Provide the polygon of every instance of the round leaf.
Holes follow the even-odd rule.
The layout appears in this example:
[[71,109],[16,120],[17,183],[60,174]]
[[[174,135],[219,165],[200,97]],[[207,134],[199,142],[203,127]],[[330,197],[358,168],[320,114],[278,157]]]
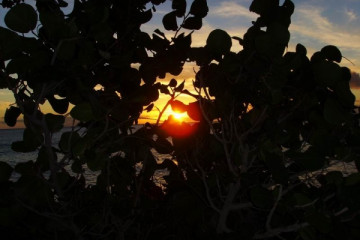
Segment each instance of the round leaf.
[[11,29],[18,32],[22,33],[26,33],[32,30],[36,27],[38,17],[36,12],[33,8],[33,7],[27,4],[19,4],[14,7],[10,9],[10,10],[6,15],[4,19],[5,24]]
[[10,127],[14,127],[16,125],[17,119],[20,115],[21,114],[21,110],[17,107],[11,106],[10,108],[6,110],[4,120],[6,124]]
[[169,13],[164,16],[162,21],[165,29],[167,30],[171,30],[176,31],[178,28],[176,17],[176,11],[174,11]]
[[182,113],[186,111],[186,105],[183,103],[177,100],[175,100],[170,103],[170,104],[173,111],[177,112]]
[[198,17],[190,17],[188,18],[187,18],[182,26],[184,28],[192,30],[199,30],[202,26],[202,18]]
[[228,33],[223,30],[219,29],[215,29],[217,30],[213,30],[209,35],[207,39],[206,46],[206,48],[210,50],[211,52],[216,53],[223,54],[229,52],[232,45],[232,41],[231,38]]
[[190,10],[190,14],[194,15],[195,17],[204,18],[207,14],[209,10],[206,0],[194,0],[194,1],[191,6]]
[[329,46],[326,46],[321,49],[321,53],[323,53],[326,59],[328,59],[330,61],[334,61],[340,63],[342,59],[342,55],[340,51],[337,47],[332,45],[327,45]]
[[77,105],[71,110],[70,114],[72,117],[81,121],[89,121],[93,119],[94,119],[94,114],[91,105],[88,103],[82,103]]

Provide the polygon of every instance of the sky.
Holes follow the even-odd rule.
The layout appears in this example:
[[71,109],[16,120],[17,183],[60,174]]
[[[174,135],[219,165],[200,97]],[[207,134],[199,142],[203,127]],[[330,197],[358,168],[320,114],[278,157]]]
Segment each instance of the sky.
[[[288,51],[295,51],[295,47],[298,42],[302,44],[308,49],[308,57],[310,58],[314,52],[321,50],[321,48],[327,45],[334,45],[338,47],[342,53],[342,55],[349,60],[343,59],[340,65],[345,66],[351,69],[353,73],[353,78],[351,82],[351,88],[357,99],[357,106],[360,102],[360,0],[293,0],[295,7],[295,11],[292,17],[292,23],[289,28],[291,35]],[[192,46],[204,46],[208,35],[213,30],[219,28],[227,31],[232,36],[242,37],[251,25],[251,21],[256,20],[257,15],[248,10],[252,0],[208,0],[209,10],[208,16],[204,20],[202,29],[193,33],[193,41]],[[159,6],[151,21],[142,26],[142,30],[151,33],[157,28],[163,31],[170,39],[174,32],[164,30],[161,20],[164,15],[171,10],[171,1],[168,0],[165,4]],[[4,128],[3,119],[5,110],[14,100],[9,90],[0,90],[0,128]],[[185,86],[191,90],[194,77],[194,65],[188,64],[181,75],[175,77],[179,82],[185,80]],[[154,104],[160,108],[166,103],[167,97],[162,97]],[[156,118],[158,113],[156,107],[152,113],[142,115],[145,118]],[[241,46],[234,40],[232,50],[236,52],[241,50]],[[168,81],[175,76],[167,75],[163,81]],[[183,102],[190,102],[195,100],[188,98],[183,98]],[[0,25],[4,27],[3,17],[0,20]],[[26,2],[33,4],[35,0],[26,0]],[[0,9],[0,15],[4,17],[4,12]],[[188,0],[188,9],[192,1]],[[49,108],[45,105],[44,109],[45,111]],[[171,111],[167,111],[166,117]],[[281,5],[284,0],[280,0]]]

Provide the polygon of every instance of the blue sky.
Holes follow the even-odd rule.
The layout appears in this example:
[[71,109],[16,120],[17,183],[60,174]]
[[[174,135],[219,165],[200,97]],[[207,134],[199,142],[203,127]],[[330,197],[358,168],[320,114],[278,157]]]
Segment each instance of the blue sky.
[[[312,53],[319,50],[326,45],[334,45],[338,46],[344,56],[349,59],[352,63],[343,58],[341,65],[350,68],[353,72],[360,73],[360,0],[293,0],[295,6],[295,10],[290,28],[291,37],[288,51],[293,51],[297,43],[301,43],[308,48],[308,57],[311,57]],[[209,8],[209,14],[204,20],[203,28],[193,34],[193,46],[203,46],[210,31],[214,29],[219,28],[226,30],[232,36],[237,36],[241,37],[251,25],[251,21],[256,20],[257,15],[248,11],[252,0],[208,0]],[[165,13],[171,11],[171,1],[168,0],[164,5],[158,7],[153,19],[142,28],[144,31],[151,32],[157,28],[165,32],[167,36],[171,37],[175,33],[165,31],[161,24],[161,20]],[[0,122],[4,114],[4,110],[8,105],[14,101],[11,93],[7,90],[0,90]],[[354,74],[354,78],[351,84],[353,92],[357,97],[357,102],[360,103],[360,79],[359,75]],[[194,76],[192,66],[188,66],[184,71],[183,78],[188,80],[186,82],[189,87]],[[5,12],[0,9],[0,25],[4,27],[3,17]],[[239,45],[234,40],[232,51],[238,51],[241,49]],[[34,4],[35,0],[26,0],[27,3]],[[188,0],[188,8],[192,1]],[[284,0],[280,0],[281,5]]]

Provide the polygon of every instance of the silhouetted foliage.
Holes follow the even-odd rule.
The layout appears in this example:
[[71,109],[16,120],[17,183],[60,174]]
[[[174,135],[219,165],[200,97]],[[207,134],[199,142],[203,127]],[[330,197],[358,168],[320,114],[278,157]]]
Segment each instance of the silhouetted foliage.
[[[174,37],[169,39],[158,28],[150,35],[139,28],[156,14],[156,7],[166,0],[75,0],[73,11],[67,15],[61,10],[69,4],[62,0],[38,0],[35,7],[20,1],[2,1],[2,7],[10,9],[4,18],[7,28],[0,27],[0,86],[13,92],[17,103],[5,112],[5,122],[13,127],[21,113],[26,124],[23,140],[12,144],[12,149],[18,152],[37,152],[37,158],[12,166],[0,161],[0,230],[5,239],[286,239],[318,240],[323,239],[360,239],[360,173],[360,147],[359,108],[354,106],[355,98],[349,88],[350,70],[339,65],[343,56],[336,46],[326,46],[309,59],[305,46],[298,44],[295,52],[285,51],[290,38],[289,27],[295,4],[288,0],[279,6],[279,0],[254,0],[249,9],[259,15],[242,38],[234,37],[244,49],[237,53],[231,51],[232,37],[219,28],[210,33],[204,47],[191,47],[192,33],[182,32],[183,28],[192,30],[201,29],[203,19],[209,11],[206,0],[172,0],[172,10],[162,18],[165,30],[174,31]],[[170,118],[163,123],[147,124],[134,131],[141,113],[152,110],[160,94],[169,95],[168,105],[178,112],[186,112],[196,123],[177,123]],[[194,82],[195,94],[174,78],[167,84],[160,80],[168,73],[178,76],[188,60],[199,65]],[[62,130],[71,105],[70,116],[78,123],[62,134],[58,145],[53,143],[53,134]],[[99,173],[96,184],[88,185],[84,175],[84,167]],[[355,164],[353,174],[330,170],[330,166]],[[176,99],[179,94],[187,94],[195,99],[186,105]],[[57,114],[42,112],[40,108],[47,100]],[[155,182],[159,169],[168,171],[161,185]],[[168,154],[168,158],[159,163],[155,154]],[[21,175],[18,179],[9,181],[13,171]]]

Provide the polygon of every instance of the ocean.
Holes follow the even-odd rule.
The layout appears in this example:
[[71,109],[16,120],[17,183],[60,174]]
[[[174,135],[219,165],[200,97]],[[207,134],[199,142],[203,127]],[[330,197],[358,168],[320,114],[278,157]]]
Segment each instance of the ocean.
[[[18,141],[22,141],[23,133],[24,129],[0,129],[0,160],[7,163],[13,167],[18,163],[25,162],[31,160],[35,161],[37,157],[37,151],[32,152],[28,153],[19,153],[12,150],[11,147],[12,142]],[[83,165],[84,169],[84,176],[86,180],[86,184],[91,185],[96,184],[96,180],[98,175],[99,175],[99,171],[92,171],[88,169],[86,165]],[[159,186],[163,187],[164,181],[163,176],[168,174],[167,169],[163,170],[156,170],[154,177],[154,182]],[[71,128],[64,128],[59,132],[55,133],[53,136],[53,141],[55,147],[58,143],[63,132],[71,131]],[[155,151],[152,151],[159,164],[166,158],[171,158],[171,156],[166,154],[160,154]],[[18,173],[14,172],[10,180],[16,181],[20,176]],[[69,165],[64,168],[71,174],[70,165]],[[141,168],[141,164],[136,166],[138,172]],[[134,129],[136,130],[140,127],[138,126]],[[45,177],[49,174],[45,173]],[[59,160],[61,157],[58,157]]]
[[[13,167],[18,163],[22,162],[26,162],[31,160],[35,161],[37,156],[37,152],[23,153],[14,152],[11,148],[12,142],[22,140],[23,129],[0,129],[0,161],[6,162]],[[336,161],[333,161],[330,165],[325,168],[322,172],[325,170],[325,172],[332,171],[341,171],[345,176],[357,172],[356,166],[353,162],[349,163],[345,163]],[[99,173],[89,170],[85,164],[84,167],[84,174],[86,181],[87,185],[96,184],[96,179]],[[153,181],[159,186],[163,187],[164,182],[163,176],[167,175],[168,173],[166,169],[162,170],[156,170]],[[159,164],[166,158],[171,158],[171,156],[166,154],[160,154],[155,151],[152,151]],[[54,144],[57,145],[60,139],[62,133],[70,130],[70,128],[65,128],[59,132],[54,134],[53,139]],[[20,176],[20,175],[14,172],[10,180],[16,181]],[[141,170],[141,164],[136,166],[137,171]],[[71,173],[70,165],[65,168]],[[315,174],[319,174],[319,171],[316,171]]]

